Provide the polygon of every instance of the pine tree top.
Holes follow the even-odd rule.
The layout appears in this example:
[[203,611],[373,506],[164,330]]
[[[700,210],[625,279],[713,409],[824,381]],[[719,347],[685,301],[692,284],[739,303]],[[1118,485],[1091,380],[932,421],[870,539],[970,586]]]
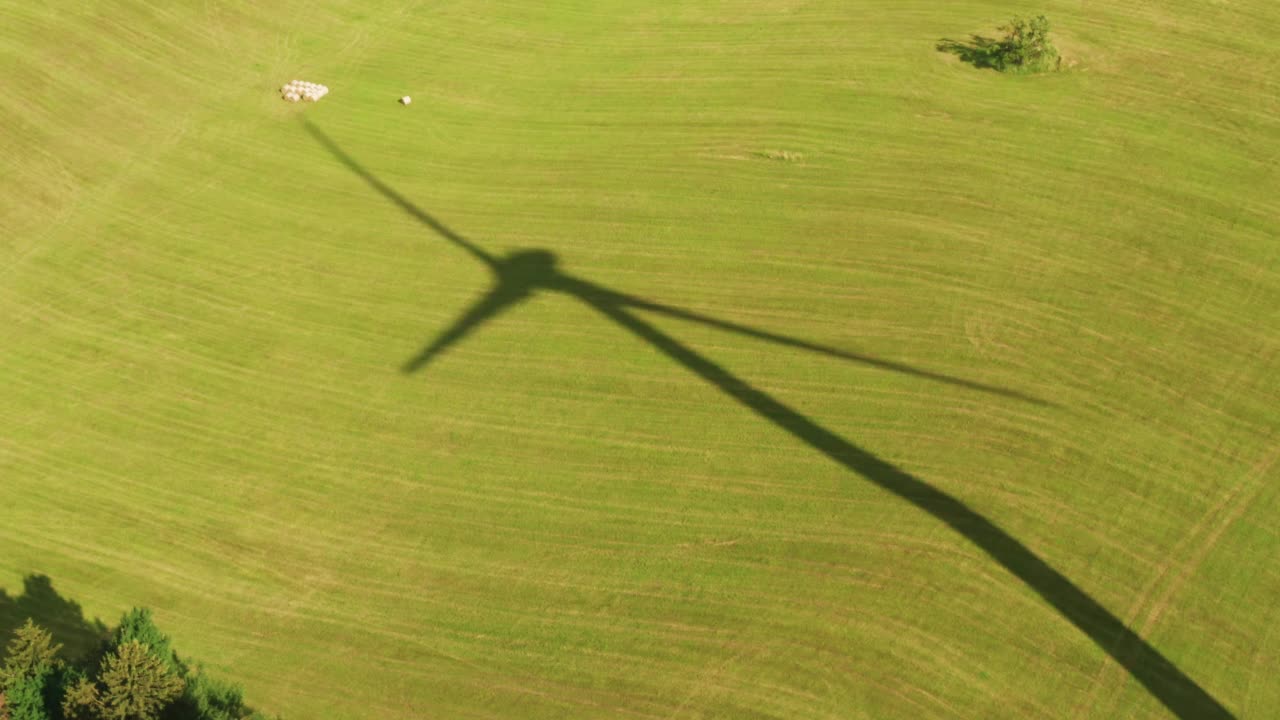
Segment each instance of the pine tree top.
[[0,690],[6,690],[26,680],[43,675],[61,666],[61,661],[56,657],[63,645],[54,643],[50,633],[37,625],[29,617],[24,624],[16,630],[8,645],[5,663],[0,669]]

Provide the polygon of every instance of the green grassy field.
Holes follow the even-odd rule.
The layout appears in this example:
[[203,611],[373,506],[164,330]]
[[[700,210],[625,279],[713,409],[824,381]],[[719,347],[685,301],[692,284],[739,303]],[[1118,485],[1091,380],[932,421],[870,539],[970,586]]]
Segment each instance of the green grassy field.
[[[131,605],[149,606],[180,649],[245,687],[252,705],[291,718],[1160,718],[1191,713],[1197,689],[1242,719],[1280,716],[1280,243],[1280,83],[1279,6],[1267,0],[1001,3],[801,0],[271,3],[0,3],[0,585],[11,602],[32,573],[108,624]],[[1049,14],[1069,71],[1014,78],[968,67],[933,46],[1029,10]],[[498,258],[523,248],[555,252],[562,275],[524,269],[547,290],[492,318],[411,374],[401,369],[487,292],[494,275],[448,235],[453,233]],[[276,88],[294,77],[328,84],[333,92],[316,105],[282,103]],[[776,341],[775,335],[841,351],[842,356]]]

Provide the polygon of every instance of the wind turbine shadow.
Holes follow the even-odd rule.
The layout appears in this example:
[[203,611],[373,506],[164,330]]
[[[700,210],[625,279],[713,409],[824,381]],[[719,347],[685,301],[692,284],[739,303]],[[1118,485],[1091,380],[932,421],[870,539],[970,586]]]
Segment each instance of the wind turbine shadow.
[[1102,605],[1013,536],[957,498],[843,438],[761,390],[642,319],[635,310],[652,311],[763,340],[1004,397],[1046,406],[1045,401],[1012,391],[793,339],[626,295],[559,271],[555,255],[545,250],[521,251],[498,259],[436,220],[350,158],[319,129],[304,120],[305,129],[338,159],[380,193],[441,236],[485,263],[494,275],[494,286],[451,327],[403,367],[406,372],[416,371],[485,322],[540,291],[565,293],[576,298],[643,340],[744,407],[836,463],[925,512],[973,544],[1038,595],[1121,666],[1177,717],[1187,720],[1226,720],[1234,717],[1222,704]]
[[558,270],[556,254],[546,250],[521,250],[502,257],[496,257],[452,229],[383,182],[349,156],[317,127],[303,119],[304,128],[339,161],[390,201],[448,241],[461,248],[483,263],[493,273],[494,281],[489,291],[460,316],[454,325],[402,366],[403,372],[419,371],[435,357],[470,333],[476,326],[494,318],[510,307],[529,298],[539,290],[586,293],[603,303],[650,311],[784,346],[801,349],[836,358],[1042,406],[1057,407],[1053,403],[1019,391],[964,379],[887,360],[801,340],[723,320],[680,308],[612,291],[572,277]]
[[554,270],[556,260],[554,254],[544,251],[535,250],[518,252],[490,261],[489,266],[496,278],[491,289],[467,310],[445,331],[402,367],[403,372],[412,373],[422,369],[435,357],[473,331],[477,327],[529,298],[540,288],[547,288],[559,280]]

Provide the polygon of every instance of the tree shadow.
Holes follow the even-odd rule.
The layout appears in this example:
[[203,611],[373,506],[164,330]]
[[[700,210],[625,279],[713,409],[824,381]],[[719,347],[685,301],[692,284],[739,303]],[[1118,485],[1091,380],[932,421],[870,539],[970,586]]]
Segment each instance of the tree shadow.
[[50,632],[55,642],[62,644],[61,658],[75,664],[92,662],[106,640],[108,629],[99,619],[88,620],[78,604],[58,594],[48,576],[32,574],[23,578],[23,592],[16,596],[10,596],[0,588],[0,660],[4,657],[11,634],[28,619]]
[[1117,617],[1024,544],[959,499],[836,434],[645,321],[636,311],[649,311],[729,331],[779,345],[798,348],[1024,402],[1047,405],[1045,401],[1017,392],[813,344],[627,295],[560,271],[555,253],[541,249],[520,251],[498,258],[457,233],[395,191],[347,155],[317,127],[303,119],[304,128],[337,159],[390,201],[486,265],[495,276],[492,289],[401,369],[408,374],[419,370],[482,324],[539,292],[558,292],[575,297],[763,419],[844,468],[923,511],[962,536],[1035,593],[1128,672],[1175,715],[1184,720],[1226,720],[1234,717],[1223,705]]
[[1002,42],[997,39],[974,34],[970,36],[969,41],[958,41],[944,38],[935,46],[938,51],[953,54],[962,61],[981,69],[999,69],[994,60]]

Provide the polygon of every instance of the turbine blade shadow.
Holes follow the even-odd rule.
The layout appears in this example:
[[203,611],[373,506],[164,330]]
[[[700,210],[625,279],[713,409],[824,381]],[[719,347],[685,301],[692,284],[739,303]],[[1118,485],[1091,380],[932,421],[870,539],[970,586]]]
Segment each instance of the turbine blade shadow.
[[545,251],[531,251],[498,259],[456,233],[394,191],[346,155],[319,130],[304,120],[305,128],[341,162],[410,215],[485,263],[498,277],[498,285],[404,367],[407,373],[421,367],[483,323],[540,288],[573,295],[757,414],[836,463],[924,511],[964,537],[1037,594],[1124,669],[1180,720],[1234,720],[1234,716],[1217,700],[1122,621],[1013,536],[958,499],[848,441],[758,389],[644,321],[629,310],[649,310],[783,345],[804,349],[929,379],[1044,404],[1048,404],[1020,393],[810,343],[621,294],[555,271],[555,256]]
[[1224,706],[1118,618],[1024,544],[960,500],[850,442],[789,407],[603,297],[588,295],[582,299],[608,317],[755,413],[833,461],[929,514],[969,541],[1032,590],[1113,659],[1181,720],[1235,720]]
[[307,132],[313,136],[327,151],[379,193],[398,206],[408,214],[429,227],[439,235],[465,250],[474,257],[493,269],[497,262],[493,256],[485,250],[456,232],[391,188],[349,156],[322,131],[308,120],[304,118],[302,123]]
[[1056,407],[1053,403],[1015,390],[969,380],[908,365],[813,343],[715,318],[698,313],[625,295],[616,295],[622,302],[631,307],[658,313],[785,346],[797,348],[837,358],[967,389],[1017,400],[1040,406]]
[[529,292],[522,288],[513,288],[506,284],[500,283],[469,307],[453,324],[402,366],[401,371],[407,375],[422,369],[437,356],[464,338],[481,325],[525,299],[529,296]]

